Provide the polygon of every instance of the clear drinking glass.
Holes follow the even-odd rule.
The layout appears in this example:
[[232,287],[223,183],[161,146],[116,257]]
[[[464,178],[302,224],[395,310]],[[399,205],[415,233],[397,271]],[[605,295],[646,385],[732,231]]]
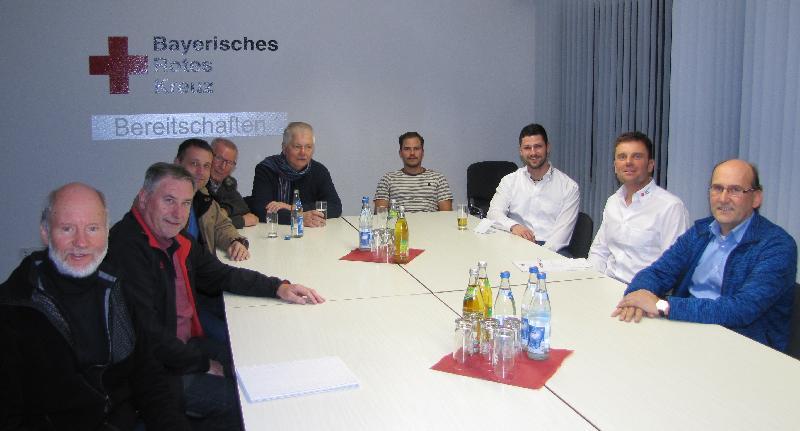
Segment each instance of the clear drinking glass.
[[515,342],[515,336],[512,329],[506,327],[502,327],[494,331],[493,367],[495,375],[502,380],[511,379],[514,374],[516,351],[514,346]]
[[277,235],[278,225],[278,212],[266,212],[267,232],[267,238],[277,238],[278,234]]
[[457,221],[458,230],[467,230],[467,219],[468,213],[467,204],[461,203],[456,205],[456,209]]
[[327,201],[317,201],[315,205],[315,207],[316,211],[321,212],[323,217],[323,226],[326,225],[327,217]]
[[457,366],[463,366],[466,362],[472,350],[473,338],[472,324],[470,321],[459,318],[455,320],[454,344],[454,348],[452,356]]

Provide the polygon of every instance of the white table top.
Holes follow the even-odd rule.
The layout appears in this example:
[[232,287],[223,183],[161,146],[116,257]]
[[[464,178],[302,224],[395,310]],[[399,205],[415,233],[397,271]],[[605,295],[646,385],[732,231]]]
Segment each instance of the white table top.
[[[468,268],[481,258],[489,262],[490,275],[508,267],[517,301],[521,300],[526,275],[511,267],[511,261],[554,257],[553,253],[504,232],[486,235],[457,231],[453,213],[409,214],[412,247],[427,250],[407,266],[339,261],[357,242],[356,230],[343,219],[333,219],[325,229],[308,229],[303,240],[262,239],[264,225],[244,230],[251,241],[252,259],[236,265],[263,270],[272,269],[279,275],[315,288],[330,300],[323,305],[266,307],[280,301],[225,295],[235,363],[240,366],[333,355],[341,357],[363,384],[359,389],[250,404],[243,398],[243,413],[248,429],[495,429],[531,424],[537,429],[595,429],[606,430],[651,429],[800,429],[800,409],[794,408],[800,383],[800,362],[720,326],[647,319],[639,324],[621,322],[609,317],[625,286],[590,270],[547,274],[553,307],[553,346],[575,350],[543,389],[534,391],[432,371],[428,368],[452,348],[453,319],[461,308]],[[470,217],[470,229],[478,221]],[[520,417],[522,411],[534,419]],[[505,417],[499,411],[513,412]]]
[[[796,407],[800,385],[800,362],[720,326],[652,319],[644,319],[640,324],[621,322],[610,316],[624,289],[624,284],[609,278],[552,283],[548,287],[553,312],[552,341],[554,347],[575,350],[547,384],[548,388],[601,429],[626,430],[645,429],[684,430],[800,429],[800,411]],[[463,296],[460,292],[437,293],[451,307],[460,307]],[[514,287],[515,300],[521,301],[523,287]]]
[[[499,283],[499,273],[506,270],[511,271],[511,284],[523,284],[527,282],[528,275],[515,267],[512,262],[517,260],[558,259],[562,257],[556,253],[535,244],[522,238],[503,231],[498,231],[488,234],[477,234],[473,230],[480,220],[472,216],[468,217],[468,229],[462,232],[457,229],[455,212],[435,212],[431,213],[407,213],[410,234],[409,243],[412,248],[425,249],[423,253],[404,266],[426,286],[434,292],[463,290],[468,282],[468,272],[480,259],[487,262],[490,281],[494,287]],[[553,281],[592,278],[601,275],[592,270],[580,270],[548,273],[548,279]],[[358,217],[345,217],[353,226],[358,226]]]
[[324,430],[337,429],[380,430],[511,429],[523,423],[521,413],[535,417],[536,429],[593,430],[587,422],[546,389],[531,390],[430,370],[431,366],[452,349],[453,321],[456,315],[430,294],[329,302],[315,306],[293,306],[242,308],[227,314],[234,356],[238,367],[265,363],[333,356],[340,357],[360,381],[360,388],[250,404],[242,395],[243,415],[248,430]]
[[[398,265],[345,261],[338,260],[357,246],[357,231],[341,218],[328,220],[327,226],[320,228],[305,228],[304,238],[284,240],[282,235],[275,239],[266,239],[266,223],[240,230],[250,241],[250,259],[239,262],[223,261],[234,266],[252,269],[313,288],[329,300],[363,298],[428,293],[426,289],[412,278]],[[225,300],[227,307],[242,307],[281,304],[278,300],[263,298],[253,298],[226,293]],[[283,230],[288,231],[287,226],[281,226]]]

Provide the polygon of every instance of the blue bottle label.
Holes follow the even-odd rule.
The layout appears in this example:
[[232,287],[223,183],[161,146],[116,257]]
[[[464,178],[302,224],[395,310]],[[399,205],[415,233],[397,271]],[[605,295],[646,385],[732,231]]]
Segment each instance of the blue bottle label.
[[526,345],[527,344],[529,328],[529,323],[527,317],[523,317],[521,320],[520,339],[525,341]]
[[541,349],[541,344],[544,338],[545,332],[545,327],[529,327],[528,334],[528,348],[535,351]]
[[369,249],[370,247],[371,233],[369,230],[365,230],[360,232],[359,244],[359,248],[365,249]]
[[297,218],[297,234],[298,236],[302,236],[303,234],[303,227],[304,229],[303,222],[303,216],[301,215],[300,214]]

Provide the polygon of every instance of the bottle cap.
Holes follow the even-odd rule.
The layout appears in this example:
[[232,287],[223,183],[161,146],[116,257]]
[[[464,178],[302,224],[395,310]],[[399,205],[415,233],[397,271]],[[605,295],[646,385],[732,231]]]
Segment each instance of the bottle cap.
[[502,278],[506,278],[506,279],[510,278],[510,272],[508,271],[504,271],[500,273],[500,277]]
[[546,273],[542,272],[541,272],[539,274],[538,272],[537,279],[546,279]]
[[533,266],[529,267],[529,273],[538,273],[538,267],[536,266]]

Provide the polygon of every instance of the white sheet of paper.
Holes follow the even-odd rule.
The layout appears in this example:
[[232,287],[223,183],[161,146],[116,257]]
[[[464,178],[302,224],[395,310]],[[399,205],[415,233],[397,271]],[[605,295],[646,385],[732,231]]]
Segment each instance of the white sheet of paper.
[[563,258],[561,259],[548,259],[524,260],[518,260],[511,262],[521,271],[527,273],[531,266],[538,266],[540,271],[545,272],[571,271],[576,270],[590,269],[592,267],[588,260],[584,258],[571,259],[567,258]]
[[350,389],[359,387],[359,381],[339,357],[324,357],[315,359],[300,360],[237,368],[237,374],[240,385],[250,403],[311,394],[342,389]]
[[480,221],[478,225],[473,229],[475,233],[484,234],[493,233],[496,231],[493,227],[493,221],[487,218],[485,218]]

